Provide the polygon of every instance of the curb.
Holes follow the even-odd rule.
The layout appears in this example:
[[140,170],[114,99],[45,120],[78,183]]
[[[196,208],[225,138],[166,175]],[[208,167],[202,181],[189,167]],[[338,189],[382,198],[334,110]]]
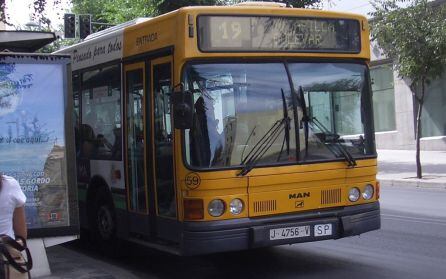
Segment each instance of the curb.
[[401,187],[422,188],[437,189],[442,190],[446,190],[446,182],[442,182],[436,181],[438,182],[430,181],[421,181],[417,179],[393,179],[379,178],[378,176],[377,180],[380,181],[381,186],[388,187]]

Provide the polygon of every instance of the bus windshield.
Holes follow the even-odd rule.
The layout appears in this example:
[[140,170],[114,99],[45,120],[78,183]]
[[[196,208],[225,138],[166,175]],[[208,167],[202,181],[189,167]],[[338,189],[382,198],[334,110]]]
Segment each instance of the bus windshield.
[[373,133],[369,87],[366,66],[361,64],[347,63],[305,63],[291,62],[287,64],[281,63],[223,63],[189,64],[185,67],[184,80],[187,89],[194,93],[194,114],[192,128],[185,131],[185,153],[187,163],[194,168],[215,168],[243,166],[255,154],[256,165],[292,164],[316,161],[344,160],[348,158],[359,158],[369,155],[374,155]]

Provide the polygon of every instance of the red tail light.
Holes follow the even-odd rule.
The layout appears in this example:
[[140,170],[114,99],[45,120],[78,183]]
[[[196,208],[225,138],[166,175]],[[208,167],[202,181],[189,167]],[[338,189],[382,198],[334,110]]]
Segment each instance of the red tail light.
[[187,220],[200,220],[204,218],[204,211],[203,200],[199,199],[184,199],[183,203],[184,205],[184,219]]

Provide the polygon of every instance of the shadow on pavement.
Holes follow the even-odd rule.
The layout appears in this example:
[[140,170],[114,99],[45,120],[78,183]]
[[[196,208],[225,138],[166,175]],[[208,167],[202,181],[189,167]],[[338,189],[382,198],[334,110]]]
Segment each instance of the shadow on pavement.
[[[305,275],[305,278],[345,278],[350,276],[354,273],[363,274],[364,270],[375,270],[374,276],[377,276],[375,267],[365,265],[361,263],[355,263],[355,259],[347,259],[331,255],[324,255],[324,251],[314,252],[310,244],[277,247],[192,257],[180,257],[129,244],[126,254],[119,258],[111,258],[103,256],[91,247],[78,241],[69,244],[65,244],[64,248],[74,251],[84,256],[85,264],[81,265],[88,274],[66,274],[59,268],[70,269],[66,265],[76,265],[68,258],[65,265],[59,262],[59,267],[54,265],[53,255],[49,252],[50,261],[55,278],[117,278],[130,277],[125,272],[113,271],[108,266],[113,266],[120,270],[124,270],[136,278],[235,278],[295,278]],[[89,262],[88,258],[94,258],[96,262],[105,262],[106,266],[95,266],[96,270],[87,266]],[[76,272],[72,268],[70,272]]]

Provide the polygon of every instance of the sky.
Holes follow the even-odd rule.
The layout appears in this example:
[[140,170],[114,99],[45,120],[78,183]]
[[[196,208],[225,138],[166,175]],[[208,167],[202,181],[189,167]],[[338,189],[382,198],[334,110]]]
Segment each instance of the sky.
[[[25,24],[31,21],[31,17],[33,10],[33,0],[6,0],[6,14],[10,16],[10,22],[16,26],[25,26]],[[63,15],[58,15],[57,12],[64,12],[59,9],[55,9],[53,5],[54,0],[47,0],[48,5],[47,8],[48,16],[53,23],[53,28],[56,28],[58,25],[63,24]],[[59,6],[64,8],[68,11],[71,7],[70,0],[61,0],[62,6]]]
[[[30,16],[32,13],[32,6],[33,0],[6,0],[7,14],[9,14],[12,23],[17,26],[19,25],[23,26],[30,21]],[[349,12],[362,14],[365,15],[373,9],[368,0],[331,0],[323,0],[324,4],[324,9],[328,10]],[[52,20],[54,28],[63,23],[62,15],[57,15],[56,12],[60,9],[54,9],[52,5],[55,0],[47,0],[48,4],[48,8],[47,9],[49,18]],[[62,4],[65,9],[69,11],[70,5],[70,0],[62,0]],[[331,2],[327,5],[327,1]]]

